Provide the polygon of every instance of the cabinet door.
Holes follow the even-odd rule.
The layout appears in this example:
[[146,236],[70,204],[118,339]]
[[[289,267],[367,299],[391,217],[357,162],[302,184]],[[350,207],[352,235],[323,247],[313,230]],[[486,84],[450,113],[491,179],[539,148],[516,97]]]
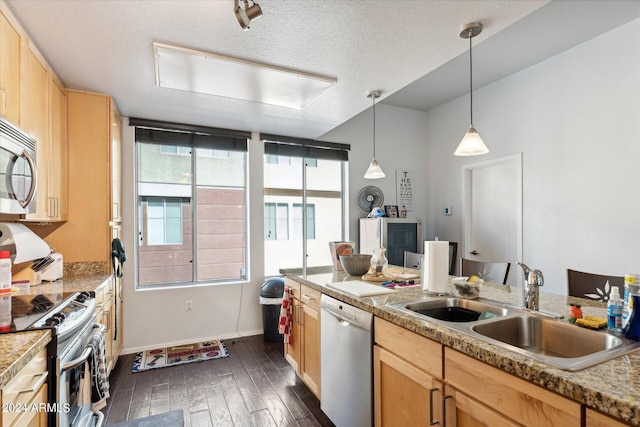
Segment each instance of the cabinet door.
[[394,427],[426,425],[438,423],[442,426],[441,411],[441,402],[443,387],[440,381],[396,355],[377,345],[374,348],[374,414],[376,427]]
[[[113,341],[112,351],[115,365],[121,352],[123,340],[123,317],[122,278],[116,277],[114,273],[113,286],[113,301],[114,307],[113,311],[114,313],[112,325],[114,338]],[[112,227],[112,238],[121,238],[121,226]]]
[[482,426],[491,427],[516,427],[521,425],[512,421],[493,410],[480,403],[476,400],[461,393],[454,388],[446,385],[445,392],[442,402],[445,413],[446,421],[445,425],[460,427],[478,427]]
[[49,89],[50,95],[50,133],[49,148],[48,152],[49,156],[48,163],[49,167],[48,174],[48,216],[53,220],[64,221],[68,220],[67,197],[67,99],[66,91],[62,85],[52,76]]
[[104,336],[105,344],[105,350],[107,362],[107,369],[108,373],[110,373],[114,365],[112,348],[113,350],[113,329],[112,325],[113,317],[113,302],[112,295],[109,293],[112,291],[108,291],[105,296],[105,300],[104,309],[102,315],[102,319],[101,323],[105,326]]
[[25,104],[24,131],[37,141],[37,173],[36,212],[26,215],[26,220],[49,220],[48,212],[47,175],[49,165],[48,152],[49,147],[48,134],[48,107],[49,103],[48,90],[49,75],[46,67],[35,52],[30,47],[26,50],[26,73],[24,95],[23,99]]
[[17,126],[21,126],[20,119],[20,99],[21,43],[21,37],[18,31],[7,18],[4,14],[0,13],[0,115]]
[[[18,420],[11,426],[22,427],[47,427],[47,410],[29,410],[22,413]],[[33,399],[28,406],[30,408],[39,408],[47,403],[47,385],[43,384],[38,391]]]
[[[43,401],[46,402],[46,383],[48,376],[46,350],[44,349],[37,354],[16,374],[14,378],[5,385],[0,391],[2,403],[5,405],[14,405],[14,409],[24,407],[30,408],[33,402],[39,403]],[[21,425],[16,422],[24,413],[17,410],[11,411],[3,411],[0,415],[0,425],[5,426]],[[46,424],[46,411],[45,414],[45,426]]]
[[585,427],[622,427],[628,425],[620,421],[612,418],[590,408],[586,408],[585,416],[586,420]]
[[111,147],[110,151],[111,173],[111,221],[117,222],[121,222],[121,173],[122,133],[122,128],[121,117],[117,110],[113,101],[111,103]]
[[299,299],[294,298],[293,311],[293,318],[291,332],[291,344],[285,344],[285,358],[298,374],[300,374],[302,367],[301,359],[302,355],[301,351],[302,347],[301,337],[302,325],[301,317],[302,307]]
[[450,385],[468,396],[472,396],[478,401],[488,407],[499,409],[502,415],[525,425],[539,426],[581,426],[581,408],[579,404],[527,381],[516,377],[496,368],[449,348],[445,348],[445,379]]
[[302,366],[300,375],[305,383],[316,396],[320,399],[320,320],[319,311],[306,304],[303,303],[301,312],[302,318]]

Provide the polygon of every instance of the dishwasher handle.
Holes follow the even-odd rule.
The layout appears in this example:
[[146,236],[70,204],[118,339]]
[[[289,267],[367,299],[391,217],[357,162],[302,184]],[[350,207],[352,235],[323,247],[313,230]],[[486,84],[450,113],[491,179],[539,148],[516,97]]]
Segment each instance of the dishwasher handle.
[[334,317],[341,323],[346,326],[346,325],[350,325],[359,326],[352,323],[352,322],[337,314],[333,312],[327,310],[323,310]]

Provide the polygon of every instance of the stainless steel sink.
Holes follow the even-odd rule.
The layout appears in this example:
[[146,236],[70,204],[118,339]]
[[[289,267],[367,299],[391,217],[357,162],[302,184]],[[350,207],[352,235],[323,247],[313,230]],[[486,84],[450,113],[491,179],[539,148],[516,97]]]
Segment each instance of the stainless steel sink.
[[540,313],[528,311],[494,301],[480,298],[473,300],[458,298],[438,297],[387,304],[387,305],[416,317],[438,324],[443,325],[481,340],[543,362],[563,370],[576,371],[616,358],[640,347],[640,342],[609,334],[604,331],[596,331],[582,328],[562,320],[553,319]]
[[554,320],[533,315],[523,315],[497,320],[482,324],[476,324],[471,327],[472,331],[500,346],[506,346],[515,351],[560,368],[573,371],[589,367],[625,354],[639,347],[640,342],[630,340],[601,331],[596,331],[582,328],[564,321]]
[[502,304],[494,301],[482,299],[467,299],[451,297],[443,297],[441,298],[422,299],[405,302],[389,304],[391,306],[414,315],[421,316],[430,320],[434,319],[448,323],[471,322],[492,318],[508,315],[510,310],[505,309]]

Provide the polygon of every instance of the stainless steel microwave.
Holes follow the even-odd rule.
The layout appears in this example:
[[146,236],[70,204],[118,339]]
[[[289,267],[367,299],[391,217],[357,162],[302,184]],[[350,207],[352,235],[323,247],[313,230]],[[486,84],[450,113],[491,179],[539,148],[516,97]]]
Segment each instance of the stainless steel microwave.
[[15,126],[0,117],[0,213],[7,214],[23,214],[35,212],[36,208],[36,202],[35,198],[37,178],[36,166],[37,142]]

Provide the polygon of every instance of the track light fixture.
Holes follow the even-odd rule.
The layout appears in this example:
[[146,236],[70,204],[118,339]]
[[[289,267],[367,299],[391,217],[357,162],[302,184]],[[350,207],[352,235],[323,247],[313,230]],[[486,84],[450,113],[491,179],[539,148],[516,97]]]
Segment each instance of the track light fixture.
[[373,158],[363,178],[371,179],[375,179],[384,178],[385,174],[375,158],[375,99],[380,98],[381,92],[377,90],[373,90],[366,96],[372,99],[373,107],[372,106],[373,112]]
[[470,85],[470,126],[456,150],[454,155],[459,156],[469,156],[485,154],[489,152],[489,151],[476,130],[473,125],[473,91],[472,78],[473,74],[472,61],[472,44],[471,39],[481,33],[482,29],[482,24],[476,21],[475,23],[467,24],[460,33],[460,38],[469,38],[469,49]]
[[262,11],[260,7],[255,1],[251,0],[244,0],[244,8],[240,8],[239,0],[234,0],[234,11],[237,19],[240,25],[244,31],[250,30],[249,24],[256,19],[263,15]]

